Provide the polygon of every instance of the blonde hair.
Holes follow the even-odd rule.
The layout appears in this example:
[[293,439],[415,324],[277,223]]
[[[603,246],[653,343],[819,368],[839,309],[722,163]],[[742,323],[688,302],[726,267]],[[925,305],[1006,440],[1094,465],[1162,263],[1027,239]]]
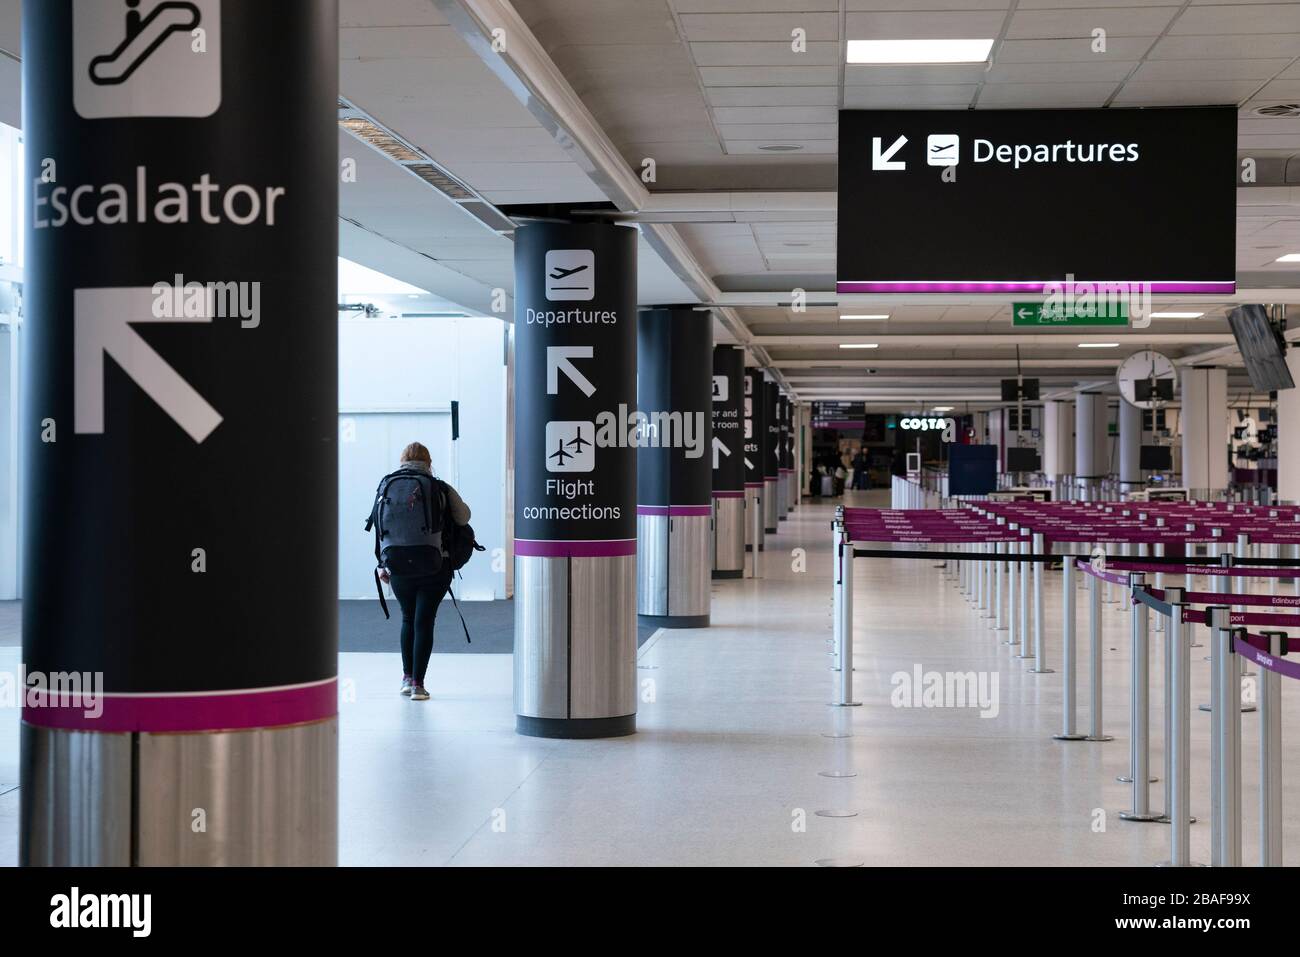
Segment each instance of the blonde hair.
[[401,455],[401,462],[422,462],[431,466],[431,455],[427,447],[418,442],[413,442],[406,446]]

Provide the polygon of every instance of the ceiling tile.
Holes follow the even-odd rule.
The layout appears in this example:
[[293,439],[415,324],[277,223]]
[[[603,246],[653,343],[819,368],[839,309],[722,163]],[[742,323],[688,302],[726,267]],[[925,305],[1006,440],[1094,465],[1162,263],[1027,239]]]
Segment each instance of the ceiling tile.
[[1063,39],[1012,39],[1004,41],[997,49],[995,63],[1000,65],[1011,63],[1045,63],[1088,62],[1108,60],[1116,60],[1132,62],[1139,60],[1151,45],[1148,37],[1112,37],[1108,39],[1106,51],[1099,53],[1092,51],[1091,37],[1083,37]]
[[1150,55],[1150,59],[1176,59],[1180,58],[1207,59],[1289,58],[1295,56],[1300,49],[1300,33],[1214,35],[1206,36],[1166,36],[1157,41]]
[[1129,82],[1120,90],[1114,102],[1118,105],[1204,105],[1238,103],[1251,94],[1259,85],[1258,81],[1244,80],[1225,80],[1201,82],[1159,82],[1151,83]]
[[1175,6],[1143,8],[1093,8],[1083,7],[1054,10],[1018,10],[1014,16],[1007,37],[1011,39],[1090,37],[1095,29],[1105,29],[1107,37],[1155,37],[1164,30],[1179,8]]
[[839,18],[837,13],[811,13],[698,14],[681,15],[680,19],[687,41],[765,41],[791,43],[793,29],[802,28],[808,41],[839,41]]
[[713,111],[715,120],[720,124],[760,123],[767,124],[835,124],[837,120],[837,110],[830,107],[715,107]]
[[1189,7],[1177,20],[1170,31],[1174,35],[1196,34],[1206,36],[1216,36],[1237,34],[1300,33],[1300,2],[1266,4],[1238,4]]
[[845,64],[844,81],[847,86],[868,85],[943,84],[971,84],[980,82],[986,75],[984,64],[968,65],[887,65]]
[[746,67],[704,67],[699,70],[701,81],[708,86],[838,86],[838,68],[821,66],[793,67],[764,67],[750,66]]
[[1137,63],[1132,61],[1096,59],[1089,61],[1080,61],[1056,63],[998,63],[987,73],[986,78],[989,83],[1037,83],[1050,84],[1085,81],[1118,81],[1125,78]]
[[707,87],[706,93],[709,103],[714,106],[838,106],[839,90],[832,86],[822,87]]
[[846,87],[844,93],[845,108],[921,108],[925,107],[960,108],[968,105],[977,88],[976,84],[950,85],[935,85],[902,86]]
[[838,135],[837,123],[821,124],[727,124],[719,123],[718,133],[726,140],[762,140],[766,142],[782,141],[793,137],[800,140],[819,139],[835,139]]
[[1005,14],[997,11],[932,11],[922,12],[849,12],[846,16],[846,36],[850,39],[884,38],[891,39],[964,38],[994,38],[1000,34]]
[[827,65],[838,66],[840,47],[839,42],[809,42],[805,52],[794,53],[789,42],[736,41],[732,42],[694,42],[690,46],[692,56],[697,66],[764,66],[775,65],[794,66]]
[[1134,75],[1133,80],[1141,82],[1176,81],[1204,81],[1250,79],[1265,80],[1273,77],[1290,63],[1289,59],[1270,58],[1266,59],[1209,59],[1205,60],[1177,59],[1151,60],[1142,64]]
[[785,137],[780,139],[768,139],[753,141],[727,141],[726,148],[728,153],[741,154],[768,155],[760,147],[772,145],[796,145],[801,147],[800,152],[807,154],[835,154],[838,150],[838,140],[833,140],[802,141]]
[[1017,84],[1013,83],[989,84],[981,91],[978,106],[984,108],[1070,108],[1102,106],[1117,87],[1117,82],[1102,82],[1046,84],[1042,83]]

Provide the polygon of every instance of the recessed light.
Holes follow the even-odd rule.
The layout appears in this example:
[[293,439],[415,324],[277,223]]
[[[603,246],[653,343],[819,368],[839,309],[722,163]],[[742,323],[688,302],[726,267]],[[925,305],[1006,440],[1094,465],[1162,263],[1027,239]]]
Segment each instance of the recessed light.
[[948,412],[953,411],[954,407],[948,406],[943,406],[939,407],[935,407],[931,410],[934,412]]
[[1300,253],[1290,253],[1277,258],[1276,262],[1300,262]]
[[983,62],[988,59],[994,40],[989,39],[918,39],[896,40],[848,40],[846,62],[852,64],[976,63]]
[[802,150],[804,146],[795,144],[772,144],[757,147],[760,151],[775,152],[790,152]]
[[1150,314],[1150,318],[1181,319],[1193,319],[1205,316],[1203,312],[1188,312],[1170,311],[1168,312],[1154,312]]
[[1086,342],[1077,344],[1079,348],[1115,348],[1119,346],[1119,342]]
[[412,293],[413,294],[408,294],[408,298],[413,299],[418,299],[422,297],[418,294]]
[[877,343],[843,343],[839,345],[841,349],[876,349],[880,345]]
[[886,320],[890,318],[890,314],[844,314],[839,317],[842,320]]

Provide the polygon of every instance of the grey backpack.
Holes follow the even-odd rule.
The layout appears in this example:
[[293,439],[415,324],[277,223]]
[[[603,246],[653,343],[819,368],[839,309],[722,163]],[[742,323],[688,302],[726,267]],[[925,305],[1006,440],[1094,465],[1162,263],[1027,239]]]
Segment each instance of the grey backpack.
[[421,470],[403,468],[384,477],[379,486],[366,529],[374,528],[377,565],[395,576],[435,575],[441,570],[444,559],[442,548],[442,517],[445,506],[436,479]]

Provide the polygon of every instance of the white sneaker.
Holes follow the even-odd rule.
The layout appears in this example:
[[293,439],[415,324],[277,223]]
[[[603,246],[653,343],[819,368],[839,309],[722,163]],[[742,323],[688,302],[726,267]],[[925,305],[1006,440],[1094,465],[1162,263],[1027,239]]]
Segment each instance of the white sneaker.
[[408,696],[412,694],[413,684],[413,679],[408,675],[404,675],[399,693],[404,696]]
[[422,684],[413,685],[413,689],[411,692],[411,700],[416,701],[424,701],[430,699],[430,695]]

